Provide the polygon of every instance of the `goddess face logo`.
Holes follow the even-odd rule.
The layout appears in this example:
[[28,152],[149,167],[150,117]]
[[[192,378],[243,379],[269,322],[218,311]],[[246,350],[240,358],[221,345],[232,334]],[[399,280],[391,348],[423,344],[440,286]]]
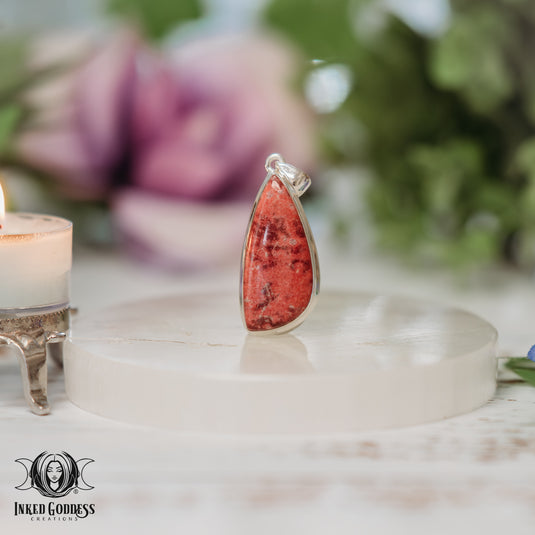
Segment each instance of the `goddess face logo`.
[[95,461],[93,459],[83,458],[77,461],[69,454],[65,452],[57,453],[49,453],[45,451],[38,455],[33,461],[26,458],[21,458],[14,461],[21,464],[26,470],[26,477],[23,483],[15,488],[19,490],[27,490],[34,488],[44,496],[51,498],[56,498],[65,496],[75,489],[84,490],[90,490],[94,488],[86,483],[83,476],[83,470],[90,463]]

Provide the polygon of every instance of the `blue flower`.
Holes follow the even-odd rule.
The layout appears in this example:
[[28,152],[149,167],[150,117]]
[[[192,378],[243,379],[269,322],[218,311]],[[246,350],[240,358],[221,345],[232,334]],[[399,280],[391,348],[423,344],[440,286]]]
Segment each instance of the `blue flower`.
[[535,345],[533,345],[528,352],[527,357],[531,360],[535,362]]

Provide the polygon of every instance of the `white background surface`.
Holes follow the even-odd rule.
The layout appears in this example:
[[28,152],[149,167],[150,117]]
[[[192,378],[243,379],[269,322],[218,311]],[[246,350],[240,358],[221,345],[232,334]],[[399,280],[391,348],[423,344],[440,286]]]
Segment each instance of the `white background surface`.
[[[0,525],[10,533],[106,532],[129,533],[226,533],[230,534],[303,533],[415,534],[486,533],[532,534],[535,523],[535,388],[503,378],[493,400],[475,412],[438,423],[396,430],[338,436],[268,437],[216,437],[187,435],[117,423],[80,411],[65,398],[61,374],[51,367],[49,393],[53,414],[36,418],[24,405],[15,357],[0,361]],[[376,291],[425,297],[464,307],[488,319],[499,329],[504,353],[522,355],[535,343],[531,313],[535,296],[533,280],[506,273],[488,273],[461,285],[446,274],[408,271],[383,258],[352,259],[332,253],[322,257],[324,287]],[[187,290],[218,288],[228,289],[237,286],[237,271],[178,277],[159,274],[114,255],[77,252],[73,272],[73,303],[81,308],[81,314],[123,301]],[[13,501],[39,501],[39,497],[13,489],[22,482],[23,470],[14,460],[20,457],[33,458],[44,450],[66,450],[76,458],[90,457],[96,460],[86,470],[86,480],[96,488],[67,499],[96,504],[96,515],[81,521],[32,523],[29,519],[13,516]]]

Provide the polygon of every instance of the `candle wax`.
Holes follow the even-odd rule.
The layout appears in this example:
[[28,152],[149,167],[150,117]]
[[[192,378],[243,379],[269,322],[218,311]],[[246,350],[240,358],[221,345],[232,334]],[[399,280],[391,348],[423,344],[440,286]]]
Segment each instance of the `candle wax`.
[[50,306],[66,306],[69,301],[70,290],[69,285],[72,256],[72,223],[65,219],[45,215],[18,213],[6,213],[0,231],[0,309],[5,309]]

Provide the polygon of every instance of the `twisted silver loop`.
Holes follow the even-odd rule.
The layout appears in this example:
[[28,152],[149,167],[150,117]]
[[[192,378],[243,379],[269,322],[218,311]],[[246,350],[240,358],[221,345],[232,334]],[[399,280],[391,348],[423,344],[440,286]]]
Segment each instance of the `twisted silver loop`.
[[311,180],[309,176],[301,170],[292,165],[285,162],[281,155],[276,153],[270,155],[266,160],[265,168],[267,172],[273,173],[280,178],[284,178],[293,188],[296,194],[299,196],[303,195],[311,185]]

